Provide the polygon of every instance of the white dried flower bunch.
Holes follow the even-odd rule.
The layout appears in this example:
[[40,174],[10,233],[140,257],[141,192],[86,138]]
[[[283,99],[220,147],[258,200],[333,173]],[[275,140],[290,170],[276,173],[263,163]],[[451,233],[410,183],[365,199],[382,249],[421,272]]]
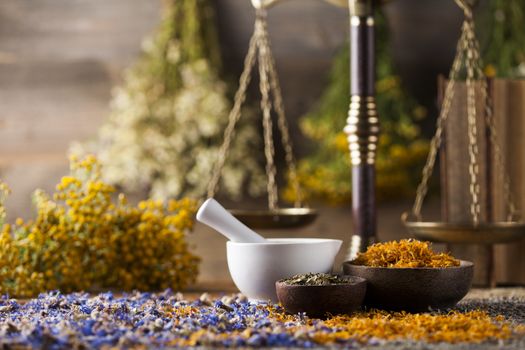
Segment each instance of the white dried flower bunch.
[[[73,152],[80,153],[94,150],[102,163],[106,180],[130,190],[148,190],[150,195],[156,198],[178,197],[183,196],[204,197],[223,137],[231,105],[226,84],[218,77],[218,44],[209,40],[215,24],[209,16],[209,0],[174,0],[167,6],[167,13],[156,36],[144,42],[142,59],[126,73],[124,84],[114,90],[111,115],[100,131],[98,140],[90,145],[73,146]],[[247,115],[238,127],[222,175],[220,185],[223,192],[233,198],[239,198],[245,189],[252,195],[258,195],[264,190],[265,180],[259,160],[260,138],[256,124]]]

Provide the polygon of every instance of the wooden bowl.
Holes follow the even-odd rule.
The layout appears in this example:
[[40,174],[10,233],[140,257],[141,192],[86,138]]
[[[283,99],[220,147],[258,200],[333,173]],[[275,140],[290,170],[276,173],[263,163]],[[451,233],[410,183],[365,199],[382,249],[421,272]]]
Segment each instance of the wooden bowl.
[[324,318],[329,314],[333,315],[342,314],[348,314],[361,308],[366,293],[367,283],[364,278],[353,276],[344,276],[348,281],[348,283],[319,286],[297,285],[289,285],[281,280],[276,282],[276,290],[279,301],[283,306],[286,312],[291,314],[304,313],[310,317],[315,318]]
[[461,261],[459,267],[435,268],[390,268],[361,266],[350,261],[343,263],[343,270],[345,274],[358,276],[366,279],[368,283],[366,295],[364,303],[366,307],[397,311],[402,310],[410,312],[420,312],[427,311],[431,308],[443,310],[455,306],[469,291],[472,283],[473,275],[473,262]]

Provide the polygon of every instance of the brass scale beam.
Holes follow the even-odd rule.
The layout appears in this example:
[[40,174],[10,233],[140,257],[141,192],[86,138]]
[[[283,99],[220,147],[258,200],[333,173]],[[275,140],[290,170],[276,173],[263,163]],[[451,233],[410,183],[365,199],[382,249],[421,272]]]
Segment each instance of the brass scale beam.
[[[375,94],[375,35],[374,8],[376,0],[324,0],[334,5],[348,8],[350,15],[350,103],[347,124],[344,130],[348,136],[350,155],[352,166],[352,198],[353,230],[350,249],[350,258],[354,257],[359,252],[375,241],[377,228],[375,182],[375,163],[379,132],[379,119],[376,111]],[[267,8],[285,0],[252,0],[253,6],[257,8]]]

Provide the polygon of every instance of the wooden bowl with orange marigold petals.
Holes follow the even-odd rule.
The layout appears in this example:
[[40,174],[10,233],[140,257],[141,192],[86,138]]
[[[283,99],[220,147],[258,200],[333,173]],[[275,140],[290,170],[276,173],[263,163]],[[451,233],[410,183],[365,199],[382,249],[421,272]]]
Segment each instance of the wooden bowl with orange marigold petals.
[[367,279],[367,289],[364,303],[367,308],[373,308],[396,311],[421,312],[432,310],[445,310],[453,307],[467,294],[471,287],[473,276],[473,263],[456,259],[446,253],[437,253],[431,250],[431,243],[414,240],[403,240],[376,244],[369,247],[367,251],[358,255],[356,259],[343,263],[344,274],[361,277]]

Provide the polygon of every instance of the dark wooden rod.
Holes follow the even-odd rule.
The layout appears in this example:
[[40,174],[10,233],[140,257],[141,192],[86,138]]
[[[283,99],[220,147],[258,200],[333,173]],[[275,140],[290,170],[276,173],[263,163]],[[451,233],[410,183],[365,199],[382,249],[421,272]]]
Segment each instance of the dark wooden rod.
[[350,100],[349,114],[345,131],[348,136],[352,166],[353,233],[350,250],[350,258],[354,258],[357,253],[366,249],[376,238],[377,221],[376,213],[375,176],[375,162],[379,133],[379,122],[376,110],[375,95],[375,41],[374,0],[350,0]]
[[352,181],[353,199],[352,203],[353,207],[353,226],[354,234],[357,234],[362,237],[363,242],[367,242],[369,243],[375,239],[376,231],[376,222],[375,183],[375,169],[373,165],[367,164],[361,165],[353,166],[352,173]]

